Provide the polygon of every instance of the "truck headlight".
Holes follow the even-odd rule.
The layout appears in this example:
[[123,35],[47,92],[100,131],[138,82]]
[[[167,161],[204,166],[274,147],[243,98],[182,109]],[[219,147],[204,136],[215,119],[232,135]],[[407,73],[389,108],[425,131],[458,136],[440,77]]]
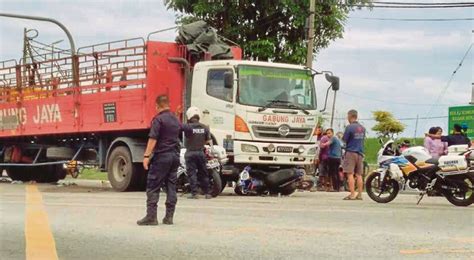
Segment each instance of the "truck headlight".
[[316,153],[316,149],[318,148],[314,147],[312,149],[311,147],[308,151],[308,155],[315,155]]
[[304,146],[299,146],[298,149],[298,153],[302,154],[303,152],[304,154],[305,150]]
[[259,151],[257,147],[253,145],[245,144],[241,144],[241,150],[244,152],[254,153],[258,153]]

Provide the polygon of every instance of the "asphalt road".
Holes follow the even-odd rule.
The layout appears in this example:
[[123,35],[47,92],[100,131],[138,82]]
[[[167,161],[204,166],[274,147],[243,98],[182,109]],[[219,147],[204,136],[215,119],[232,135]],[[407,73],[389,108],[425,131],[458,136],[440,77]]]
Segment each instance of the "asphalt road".
[[[79,186],[32,185],[0,183],[0,259],[207,259],[405,259],[474,259],[474,207],[460,208],[453,206],[441,197],[427,197],[417,207],[415,195],[401,195],[391,204],[377,204],[365,196],[363,201],[342,201],[344,193],[298,192],[289,197],[238,197],[228,188],[221,197],[210,200],[188,200],[184,197],[179,197],[174,226],[140,227],[135,222],[145,214],[145,194],[140,192],[130,193],[116,193],[98,183],[95,188],[81,182]],[[164,213],[163,202],[160,202],[160,214]]]

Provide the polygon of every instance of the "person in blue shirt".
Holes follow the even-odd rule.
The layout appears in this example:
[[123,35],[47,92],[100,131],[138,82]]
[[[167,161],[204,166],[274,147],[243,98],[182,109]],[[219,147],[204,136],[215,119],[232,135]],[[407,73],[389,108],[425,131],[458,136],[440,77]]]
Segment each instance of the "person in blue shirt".
[[[358,112],[355,110],[350,110],[347,117],[350,124],[346,127],[343,139],[345,146],[345,151],[343,166],[343,172],[347,175],[350,194],[343,200],[362,200],[363,182],[362,174],[363,176],[364,144],[366,133],[365,128],[357,122],[358,116]],[[354,175],[356,175],[357,181],[358,195],[355,194],[355,184]]]
[[334,130],[330,128],[326,130],[326,136],[328,137],[328,141],[325,143],[321,143],[321,147],[329,147],[327,163],[328,165],[328,175],[331,181],[332,186],[330,191],[337,192],[340,190],[339,169],[341,163],[342,153],[342,146],[341,142],[338,137],[334,135]]

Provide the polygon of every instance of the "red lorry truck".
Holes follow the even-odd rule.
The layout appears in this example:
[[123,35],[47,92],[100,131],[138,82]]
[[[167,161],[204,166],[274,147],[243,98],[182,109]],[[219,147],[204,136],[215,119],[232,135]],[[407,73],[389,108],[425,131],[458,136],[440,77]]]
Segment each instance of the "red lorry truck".
[[[230,161],[235,167],[227,172],[234,175],[240,169],[250,164],[271,169],[312,164],[316,151],[314,131],[316,127],[318,115],[313,75],[309,68],[296,65],[241,60],[242,52],[238,46],[231,47],[232,60],[211,60],[206,53],[196,58],[185,45],[136,38],[78,48],[76,56],[64,52],[29,63],[18,63],[14,60],[0,62],[0,171],[5,170],[13,180],[48,182],[54,182],[64,178],[67,173],[75,174],[81,165],[94,165],[107,172],[110,182],[116,190],[122,191],[144,188],[146,176],[141,164],[150,123],[155,114],[155,96],[162,94],[170,95],[171,109],[183,120],[183,111],[191,105],[200,107],[204,114],[203,121],[210,126],[217,144],[225,147],[231,157]],[[279,102],[283,93],[290,101]]]

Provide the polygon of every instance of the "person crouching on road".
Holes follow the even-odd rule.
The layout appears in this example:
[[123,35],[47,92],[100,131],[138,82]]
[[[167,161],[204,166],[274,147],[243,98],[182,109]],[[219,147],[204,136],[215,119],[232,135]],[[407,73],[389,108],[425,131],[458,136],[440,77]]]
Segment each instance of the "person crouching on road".
[[212,197],[209,193],[209,177],[207,169],[207,160],[204,153],[204,147],[206,143],[210,143],[211,139],[209,129],[204,125],[200,123],[201,113],[197,107],[190,107],[186,113],[188,119],[188,123],[183,125],[182,129],[185,135],[185,143],[186,151],[185,156],[186,166],[186,170],[188,174],[191,188],[191,195],[187,198],[194,199],[198,199],[197,192],[198,192],[197,179],[199,178],[201,188],[205,195],[205,199],[211,199]]
[[137,221],[137,225],[158,225],[157,216],[157,205],[159,198],[160,188],[165,184],[167,196],[166,201],[166,214],[163,220],[163,224],[169,225],[173,224],[173,217],[177,200],[176,188],[177,178],[177,170],[180,164],[179,155],[179,136],[181,127],[179,121],[173,113],[171,113],[169,106],[169,98],[165,95],[157,96],[156,103],[156,107],[158,114],[153,118],[143,162],[144,169],[148,171],[146,192],[147,198],[146,204],[147,206],[147,215],[142,219]]

